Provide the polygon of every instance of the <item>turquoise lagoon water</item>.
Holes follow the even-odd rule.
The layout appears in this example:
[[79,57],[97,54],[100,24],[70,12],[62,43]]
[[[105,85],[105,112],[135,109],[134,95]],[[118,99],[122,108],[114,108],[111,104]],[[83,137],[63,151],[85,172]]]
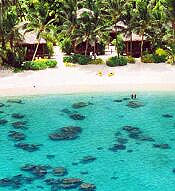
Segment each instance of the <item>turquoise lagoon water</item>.
[[[24,172],[19,169],[26,164],[45,165],[49,165],[53,167],[57,167],[61,166],[67,168],[68,173],[65,177],[71,177],[80,178],[85,182],[96,184],[96,191],[103,191],[171,191],[175,191],[175,173],[172,171],[175,166],[175,94],[160,94],[142,93],[138,95],[137,101],[144,103],[144,107],[134,108],[130,108],[126,106],[129,100],[124,100],[121,102],[115,102],[112,100],[121,99],[128,97],[127,93],[119,94],[62,95],[27,97],[20,97],[24,104],[11,103],[7,102],[8,98],[1,98],[0,102],[6,104],[0,110],[5,112],[0,114],[0,118],[8,120],[8,123],[0,126],[0,179],[5,178],[10,178],[21,173],[27,176],[33,176],[28,172]],[[10,116],[14,113],[24,114],[28,129],[24,130],[16,130],[22,132],[27,136],[26,140],[21,142],[37,144],[42,144],[39,150],[32,152],[28,152],[14,147],[15,142],[8,137],[8,131],[15,130],[10,123],[18,121]],[[50,140],[48,135],[56,130],[66,126],[80,126],[83,130],[79,137],[75,140],[55,141]],[[43,179],[37,179],[30,184],[23,185],[19,188],[5,187],[0,187],[0,190],[5,191],[15,190],[20,191],[50,191],[51,187],[45,184],[44,180],[48,178],[54,178],[53,174],[49,172]],[[152,137],[156,142],[145,141],[129,138],[127,132],[121,129],[127,125],[140,128],[144,135]],[[116,132],[119,137],[128,139],[125,150],[118,150],[116,153],[108,149],[116,143]],[[65,113],[60,111],[65,108],[79,113],[87,117],[83,120],[73,120]],[[77,109],[72,109],[72,104],[82,101],[94,103],[85,107]],[[79,162],[83,157],[88,155],[96,157],[95,161],[84,164]],[[153,147],[153,144],[169,144],[170,149],[162,149]],[[171,118],[161,117],[166,113],[174,116]],[[46,155],[54,155],[54,157],[49,159]],[[82,174],[82,172],[88,172],[88,174]],[[132,149],[132,153],[127,151]],[[72,163],[78,163],[74,166]]]

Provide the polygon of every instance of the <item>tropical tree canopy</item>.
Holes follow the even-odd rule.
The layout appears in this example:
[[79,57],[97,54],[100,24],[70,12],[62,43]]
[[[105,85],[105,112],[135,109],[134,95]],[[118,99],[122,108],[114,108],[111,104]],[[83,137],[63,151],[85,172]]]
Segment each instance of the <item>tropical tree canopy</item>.
[[[39,46],[41,38],[44,38],[49,45],[58,44],[68,53],[74,52],[75,48],[81,43],[85,43],[85,47],[84,54],[87,55],[89,46],[93,47],[93,51],[96,52],[98,43],[109,44],[110,38],[109,32],[110,34],[112,28],[117,26],[117,23],[122,22],[126,27],[121,30],[116,32],[117,35],[123,34],[130,37],[130,50],[132,53],[132,34],[136,33],[142,37],[141,48],[141,57],[143,53],[143,42],[145,37],[151,42],[152,50],[158,47],[169,48],[171,44],[175,42],[175,0],[44,0],[0,0],[0,62],[8,65],[12,60],[14,61],[22,62],[21,55],[21,51],[19,56],[18,50],[15,45],[23,38],[19,32],[19,28],[22,22],[26,24],[22,27],[27,31],[32,31],[36,33],[38,43],[36,47],[33,59],[35,59],[36,53]],[[118,42],[119,38],[116,37],[115,41],[116,49]],[[10,57],[14,59],[9,59]]]

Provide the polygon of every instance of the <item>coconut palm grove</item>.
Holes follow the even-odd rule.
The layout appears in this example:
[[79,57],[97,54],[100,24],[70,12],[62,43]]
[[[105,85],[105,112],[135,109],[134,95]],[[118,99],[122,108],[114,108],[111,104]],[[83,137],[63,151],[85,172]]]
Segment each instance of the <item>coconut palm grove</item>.
[[0,0],[0,148],[0,191],[138,191],[175,191],[175,186],[175,51],[175,0]]
[[51,58],[53,54],[53,46],[56,45],[60,46],[62,51],[71,56],[65,57],[64,62],[75,62],[79,64],[89,64],[93,61],[88,57],[93,54],[95,59],[93,63],[99,63],[103,60],[96,60],[96,56],[105,54],[105,47],[110,44],[114,45],[117,53],[116,57],[108,59],[107,65],[113,66],[124,65],[128,62],[134,62],[134,57],[141,57],[142,61],[148,63],[152,62],[156,63],[163,62],[174,63],[174,55],[175,50],[174,46],[175,36],[175,2],[172,0],[151,0],[147,1],[139,0],[105,0],[101,1],[95,0],[52,0],[45,1],[35,0],[17,0],[11,1],[5,0],[1,0],[0,5],[0,61],[2,65],[25,69],[33,69],[49,67],[55,67],[56,63],[51,61],[42,60],[37,62],[33,62],[39,57],[46,58]]

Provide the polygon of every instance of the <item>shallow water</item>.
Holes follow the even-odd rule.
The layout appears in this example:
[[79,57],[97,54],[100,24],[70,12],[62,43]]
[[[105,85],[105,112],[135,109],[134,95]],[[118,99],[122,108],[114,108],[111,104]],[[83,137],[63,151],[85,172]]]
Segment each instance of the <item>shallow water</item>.
[[[125,105],[131,100],[124,100],[121,102],[113,102],[113,100],[129,97],[127,93],[119,94],[110,94],[70,95],[27,97],[20,97],[24,104],[12,103],[7,102],[8,98],[4,98],[0,99],[0,103],[4,103],[6,106],[0,107],[0,111],[4,111],[4,113],[0,113],[0,118],[8,120],[8,124],[0,125],[0,144],[1,148],[0,157],[0,179],[8,177],[12,177],[19,174],[23,174],[26,176],[33,176],[28,172],[24,172],[19,169],[26,164],[45,165],[49,165],[53,167],[57,167],[61,166],[67,168],[68,175],[59,178],[70,177],[80,178],[85,182],[96,184],[96,191],[149,191],[174,191],[175,183],[175,175],[172,171],[175,166],[175,94],[162,94],[164,93],[154,94],[149,93],[143,94],[139,94],[137,101],[144,103],[144,107],[134,108],[130,108]],[[74,140],[54,141],[49,139],[48,135],[56,130],[66,126],[79,126],[83,129],[78,138]],[[39,150],[34,152],[30,152],[14,147],[15,142],[8,137],[8,132],[12,130],[22,132],[27,136],[26,140],[20,142],[38,144],[42,144]],[[23,185],[19,189],[8,187],[0,187],[0,190],[7,191],[13,190],[24,191],[38,191],[42,190],[46,191],[50,191],[51,187],[45,184],[44,180],[55,176],[49,172],[43,179],[37,179],[30,184]],[[137,140],[128,137],[128,133],[121,128],[127,125],[138,127],[144,135],[155,139],[155,142]],[[108,149],[116,143],[117,138],[114,134],[118,132],[122,133],[117,137],[127,138],[126,149],[115,152]],[[65,108],[79,113],[87,117],[83,120],[73,120],[65,113],[60,111]],[[12,127],[11,123],[17,121],[27,121],[27,130],[17,130]],[[81,101],[94,103],[78,109],[72,109],[72,104]],[[80,163],[81,158],[91,155],[97,158],[95,161],[84,164]],[[170,149],[155,148],[152,144],[169,144]],[[15,119],[10,115],[14,113],[19,113],[25,115],[24,119]],[[173,116],[172,118],[163,117],[164,114],[169,114]],[[55,157],[49,159],[46,155],[54,155]],[[79,163],[76,166],[71,164],[75,162]],[[81,172],[87,172],[89,173],[82,175]],[[126,152],[131,149],[134,152]],[[78,188],[70,190],[80,190]]]

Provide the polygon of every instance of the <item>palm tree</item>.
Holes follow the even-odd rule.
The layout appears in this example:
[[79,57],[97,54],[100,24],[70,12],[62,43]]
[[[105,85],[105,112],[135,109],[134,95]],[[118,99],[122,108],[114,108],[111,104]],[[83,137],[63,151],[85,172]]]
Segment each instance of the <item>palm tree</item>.
[[129,2],[125,4],[125,10],[122,16],[121,15],[121,19],[123,22],[127,27],[125,31],[127,36],[130,36],[130,54],[132,57],[132,37],[133,31],[135,27],[135,21],[133,20],[135,20],[134,16],[135,18],[134,10],[133,12],[134,7],[133,2]]
[[171,22],[173,33],[173,38],[175,41],[175,1],[173,0],[163,0],[160,2],[164,5],[166,14],[167,16],[167,20]]
[[[17,18],[16,19],[16,14],[15,10],[10,9],[13,8],[10,6],[15,6],[19,3],[18,1],[20,0],[0,0],[0,40],[2,48],[5,49],[5,33],[8,26],[11,27],[15,26]],[[11,16],[13,13],[14,20]],[[13,20],[13,21],[12,23],[12,18]],[[14,28],[13,31],[15,30]],[[10,16],[11,18],[9,18]]]
[[109,16],[109,17],[111,20],[112,24],[116,25],[117,22],[119,22],[123,13],[125,5],[128,1],[126,0],[106,0],[107,2],[107,8]]
[[156,49],[155,48],[155,47],[159,47],[163,46],[164,42],[164,35],[165,37],[167,27],[166,22],[166,14],[164,10],[164,8],[160,1],[161,0],[155,0],[154,3],[153,5],[152,3],[152,23],[151,27],[149,27],[147,31],[148,37],[148,38],[152,43],[152,50]]
[[29,13],[28,17],[30,21],[30,23],[28,25],[28,31],[33,31],[37,33],[37,37],[36,37],[38,42],[37,43],[36,49],[35,49],[32,60],[34,60],[36,56],[36,54],[38,50],[42,36],[44,36],[44,34],[50,32],[52,29],[52,25],[55,20],[54,18],[50,19],[49,10],[48,4],[41,2],[38,3],[34,5],[34,10],[33,10]]
[[[15,55],[16,51],[15,52],[14,46],[16,43],[21,37],[18,31],[18,26],[17,28],[18,21],[18,17],[16,13],[15,4],[16,6],[17,1],[0,0],[0,56],[3,61],[3,63],[8,63],[7,53],[8,52],[9,52],[14,55]],[[7,45],[9,45],[11,46],[8,46],[8,51],[7,51]]]
[[136,0],[136,4],[135,15],[136,15],[135,20],[134,20],[136,24],[135,29],[141,36],[141,58],[143,55],[143,46],[145,33],[147,29],[147,28],[151,26],[152,18],[150,5],[150,1],[148,0]]
[[116,46],[118,57],[120,56],[119,51],[118,35],[122,32],[121,30],[119,31],[116,25],[120,20],[121,22],[121,19],[124,13],[125,9],[124,6],[125,8],[126,3],[128,3],[128,0],[106,0],[107,10],[109,17],[108,19],[112,21],[108,24],[110,24],[115,27],[116,33]]
[[0,0],[0,4],[4,7],[3,8],[9,7],[7,6],[15,5],[17,2],[17,0]]
[[2,48],[3,49],[5,48],[5,44],[4,31],[3,26],[4,22],[4,18],[6,15],[8,6],[12,5],[11,4],[11,1],[9,0],[0,0],[0,38],[1,36],[0,40]]
[[[78,44],[84,42],[86,43],[85,50],[85,56],[87,56],[87,52],[89,47],[89,43],[93,43],[92,42],[94,39],[94,35],[93,37],[92,31],[93,31],[95,27],[95,23],[93,21],[93,16],[94,18],[93,12],[87,9],[80,9],[78,13],[78,18],[77,20],[78,26],[75,31],[74,37],[76,40],[76,44]],[[81,14],[80,12],[81,10]]]
[[103,39],[104,33],[108,25],[106,25],[101,14],[101,9],[98,1],[94,2],[95,1],[88,1],[88,4],[86,4],[86,8],[81,8],[83,9],[78,10],[77,15],[77,27],[75,32],[74,37],[76,40],[76,44],[78,44],[84,42],[86,43],[85,48],[85,55],[87,56],[89,45],[90,43],[93,48],[94,55],[96,55],[96,44],[101,40],[99,39]]
[[57,28],[60,28],[61,30],[61,34],[59,35],[63,38],[65,38],[66,37],[71,39],[73,43],[73,49],[75,49],[75,40],[76,42],[75,36],[75,32],[78,26],[77,22],[77,18],[78,2],[77,0],[65,0],[63,4],[61,11],[60,9],[60,14],[59,16],[62,21],[62,25]]
[[103,40],[106,38],[105,33],[108,26],[108,24],[106,22],[106,15],[105,10],[106,2],[104,1],[99,0],[93,1],[95,0],[89,0],[88,2],[87,0],[85,6],[90,10],[92,14],[91,13],[92,19],[91,17],[92,28],[90,37],[93,44],[94,50],[93,49],[94,55],[95,60],[96,58],[96,43],[100,41],[100,39]]

